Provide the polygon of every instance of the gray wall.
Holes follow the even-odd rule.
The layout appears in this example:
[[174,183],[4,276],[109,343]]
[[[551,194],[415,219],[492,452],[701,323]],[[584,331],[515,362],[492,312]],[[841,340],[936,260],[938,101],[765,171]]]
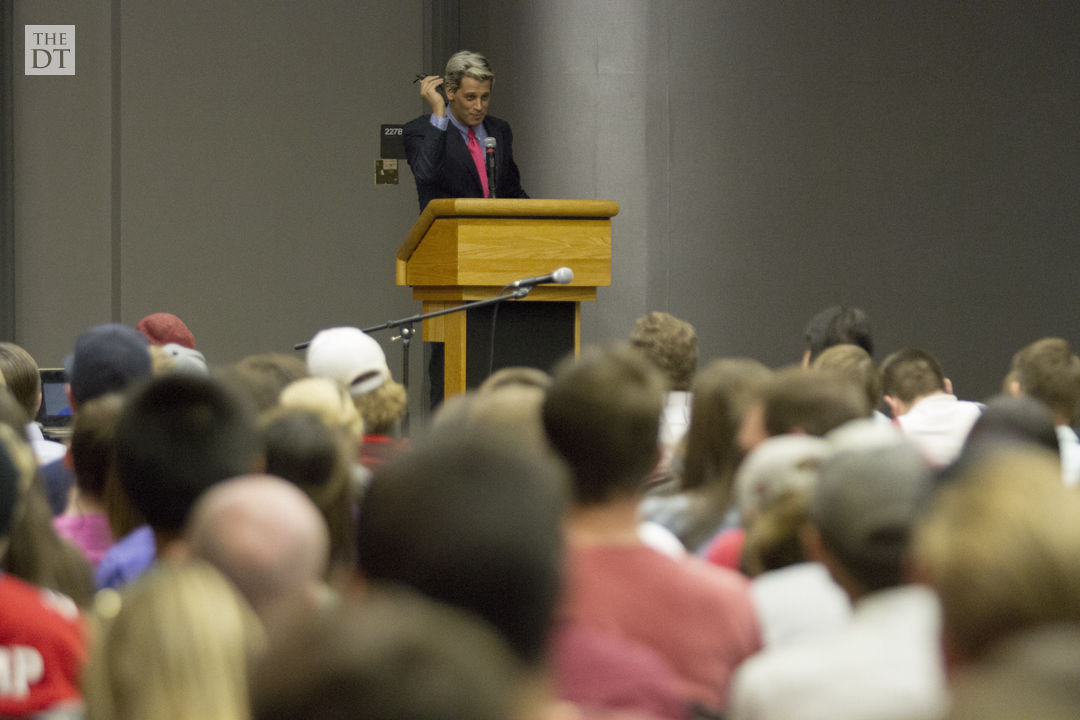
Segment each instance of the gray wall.
[[[14,8],[13,117],[14,153],[14,248],[16,268],[15,307],[15,341],[26,347],[42,366],[58,366],[73,344],[75,335],[86,327],[112,318],[113,175],[112,170],[112,9],[109,3],[57,0],[16,3]],[[76,76],[24,76],[24,24],[76,25]]]
[[[15,94],[17,307],[16,337],[44,366],[60,363],[79,331],[110,318],[132,324],[149,312],[170,311],[185,319],[210,361],[224,363],[258,351],[287,351],[322,327],[338,324],[372,325],[417,311],[408,289],[394,286],[393,255],[416,217],[415,192],[407,169],[399,186],[374,186],[374,160],[379,157],[379,124],[405,121],[419,112],[419,99],[410,81],[422,63],[420,0],[391,3],[155,0],[143,2],[23,2],[16,7],[17,53]],[[22,77],[22,24],[76,24],[76,77]],[[392,367],[398,372],[401,352],[381,333]]]
[[[373,324],[417,310],[408,291],[392,285],[392,255],[417,215],[408,169],[396,188],[372,185],[379,123],[409,119],[423,108],[410,81],[432,46],[453,37],[490,55],[498,76],[491,112],[512,121],[525,187],[536,197],[610,198],[623,205],[615,224],[615,284],[584,312],[586,342],[624,337],[637,314],[658,307],[696,324],[705,356],[752,355],[776,366],[799,357],[802,327],[812,313],[834,302],[863,306],[874,320],[880,356],[904,343],[922,346],[939,355],[963,397],[993,393],[1015,348],[1044,334],[1059,334],[1077,342],[1076,293],[1080,98],[1080,5],[1073,3],[727,2],[684,0],[330,2],[29,0],[16,4],[14,23],[77,24],[78,75],[73,78],[25,78],[15,66],[16,338],[44,364],[58,364],[79,330],[110,317],[132,323],[148,312],[167,309],[186,318],[211,360],[227,361],[255,351],[283,350],[327,324]],[[399,350],[382,337],[395,368]]]
[[1016,348],[1045,334],[1061,335],[1078,344],[1076,269],[1079,265],[1080,83],[1080,5],[1075,3],[719,2],[712,0],[619,0],[547,3],[463,1],[462,43],[488,50],[498,75],[492,111],[512,119],[526,189],[544,196],[606,197],[624,207],[615,222],[615,282],[586,313],[588,340],[622,337],[644,309],[665,309],[697,325],[704,357],[750,355],[777,366],[800,356],[802,328],[813,313],[834,303],[866,308],[874,323],[879,357],[907,343],[938,354],[963,397],[982,397],[995,392]]

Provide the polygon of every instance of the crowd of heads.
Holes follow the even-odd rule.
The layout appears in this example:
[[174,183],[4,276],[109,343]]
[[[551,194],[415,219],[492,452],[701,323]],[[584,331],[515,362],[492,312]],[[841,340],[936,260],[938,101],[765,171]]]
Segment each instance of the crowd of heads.
[[[377,341],[352,327],[316,333],[305,356],[260,353],[223,366],[206,361],[187,326],[174,315],[155,312],[133,327],[111,322],[78,335],[64,364],[73,416],[62,458],[53,460],[33,423],[43,397],[38,365],[18,344],[0,343],[0,657],[0,715],[103,718],[516,717],[567,713],[568,701],[587,717],[627,712],[636,717],[816,717],[798,709],[834,700],[825,671],[843,672],[839,648],[849,647],[863,607],[905,602],[889,621],[921,645],[904,693],[913,717],[975,717],[984,691],[1000,683],[1037,682],[1049,713],[1076,711],[1075,668],[1054,674],[1031,660],[1044,647],[1063,664],[1080,648],[1080,489],[1080,445],[1072,428],[1080,405],[1080,360],[1063,338],[1045,338],[1020,348],[1003,375],[1003,395],[983,403],[957,397],[941,363],[926,349],[899,348],[877,363],[867,314],[837,305],[810,319],[802,362],[777,369],[744,357],[700,358],[694,326],[660,311],[641,317],[623,343],[588,347],[550,369],[506,368],[444,405],[410,438],[399,437],[408,402]],[[883,697],[896,688],[868,679],[864,695]],[[798,601],[776,594],[800,572]],[[881,654],[868,651],[853,668],[873,668]]]

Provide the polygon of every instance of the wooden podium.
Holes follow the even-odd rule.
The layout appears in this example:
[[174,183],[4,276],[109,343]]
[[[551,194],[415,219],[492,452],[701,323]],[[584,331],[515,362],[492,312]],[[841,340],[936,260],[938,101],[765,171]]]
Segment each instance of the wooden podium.
[[[539,285],[522,301],[510,301],[499,304],[495,351],[503,360],[495,365],[524,364],[549,369],[551,359],[580,348],[580,301],[595,301],[597,287],[611,285],[611,219],[620,209],[615,201],[459,198],[431,200],[396,254],[396,284],[413,286],[413,298],[422,301],[424,314],[496,296],[506,284],[524,278],[545,275],[562,266],[572,269],[575,277],[569,285]],[[455,395],[482,380],[488,369],[491,323],[471,311],[452,313],[423,321],[423,340],[445,343],[444,397]],[[499,352],[513,343],[513,352]]]

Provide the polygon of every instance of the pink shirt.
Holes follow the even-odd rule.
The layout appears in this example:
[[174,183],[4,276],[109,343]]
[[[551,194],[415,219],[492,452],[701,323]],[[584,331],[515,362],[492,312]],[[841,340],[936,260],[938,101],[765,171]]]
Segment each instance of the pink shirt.
[[64,513],[53,520],[54,528],[60,536],[78,547],[96,570],[107,550],[115,543],[106,516],[102,513],[78,515]]
[[713,710],[726,710],[730,680],[736,666],[761,648],[760,630],[746,578],[690,556],[676,560],[641,545],[625,546],[570,546],[568,584],[560,619],[564,623],[579,625],[596,632],[607,633],[655,652],[678,675],[678,692],[685,701],[698,702]]

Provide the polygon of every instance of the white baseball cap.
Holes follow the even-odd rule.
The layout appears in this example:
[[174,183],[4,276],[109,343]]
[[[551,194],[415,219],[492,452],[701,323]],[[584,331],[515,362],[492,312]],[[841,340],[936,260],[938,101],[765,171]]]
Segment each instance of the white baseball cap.
[[377,389],[390,375],[384,352],[378,342],[355,327],[338,327],[321,330],[310,342],[307,353],[307,366],[313,376],[331,378],[341,383],[354,395],[362,395]]

